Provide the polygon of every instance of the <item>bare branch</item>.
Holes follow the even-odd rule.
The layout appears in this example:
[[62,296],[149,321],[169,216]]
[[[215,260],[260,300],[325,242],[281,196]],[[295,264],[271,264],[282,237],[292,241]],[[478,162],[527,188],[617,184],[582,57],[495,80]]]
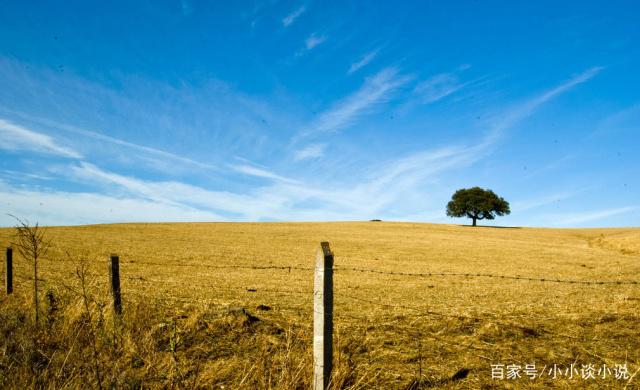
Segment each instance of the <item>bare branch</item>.
[[47,238],[44,229],[40,227],[38,223],[32,226],[27,219],[22,219],[11,214],[7,214],[16,220],[15,232],[14,240],[11,244],[20,254],[26,260],[32,262],[34,273],[34,295],[35,319],[36,325],[39,321],[38,288],[38,259],[45,256],[50,246],[50,242]]

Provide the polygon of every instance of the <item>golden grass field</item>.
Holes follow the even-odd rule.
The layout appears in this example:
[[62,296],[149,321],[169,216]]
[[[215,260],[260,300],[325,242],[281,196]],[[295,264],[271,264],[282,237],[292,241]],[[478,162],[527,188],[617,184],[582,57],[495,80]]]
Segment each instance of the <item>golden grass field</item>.
[[[39,266],[42,324],[33,325],[31,267],[15,254],[15,294],[0,303],[0,388],[80,388],[91,387],[148,388],[309,389],[312,372],[313,270],[316,250],[320,241],[330,241],[336,268],[359,268],[410,273],[468,273],[584,281],[640,281],[640,229],[556,229],[467,227],[455,225],[373,222],[345,223],[190,223],[126,224],[47,228],[52,247]],[[421,388],[473,389],[530,388],[640,388],[640,284],[576,284],[456,275],[423,277],[335,270],[334,384],[336,388],[414,389]],[[630,379],[589,379],[545,376],[512,380],[491,379],[491,363],[545,366],[593,364],[596,368],[627,363]],[[110,252],[119,254],[124,311],[121,322],[114,322],[109,305],[107,263]],[[82,304],[76,266],[82,256],[90,261],[89,312]],[[12,229],[0,229],[1,246],[11,242]],[[228,311],[228,307],[242,307],[259,320]],[[294,269],[250,269],[230,266],[280,266]],[[453,375],[460,370],[469,369],[467,377],[454,381]],[[53,310],[46,295],[49,290],[54,298]]]

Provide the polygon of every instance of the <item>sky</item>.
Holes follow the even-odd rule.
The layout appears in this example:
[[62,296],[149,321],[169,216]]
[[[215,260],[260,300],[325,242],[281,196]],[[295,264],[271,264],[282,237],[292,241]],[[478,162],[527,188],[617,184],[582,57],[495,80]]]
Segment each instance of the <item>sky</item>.
[[171,221],[341,221],[373,219],[460,224],[469,221],[446,217],[446,204],[457,189],[478,186],[492,190],[511,204],[511,214],[482,224],[508,226],[575,227],[640,226],[640,27],[638,2],[513,2],[467,1],[456,2],[250,1],[30,1],[0,1],[0,226],[14,226],[13,215],[46,225]]

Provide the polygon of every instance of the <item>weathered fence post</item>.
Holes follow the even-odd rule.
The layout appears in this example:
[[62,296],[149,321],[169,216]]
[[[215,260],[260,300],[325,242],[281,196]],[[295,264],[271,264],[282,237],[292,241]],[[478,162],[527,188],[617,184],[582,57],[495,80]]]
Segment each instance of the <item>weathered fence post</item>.
[[7,295],[12,294],[13,290],[13,278],[12,255],[12,248],[8,247],[6,250],[5,271],[5,279],[6,293]]
[[113,300],[114,311],[116,315],[122,315],[122,306],[121,297],[120,282],[119,261],[119,257],[115,254],[111,254],[110,259],[109,270],[110,280],[110,284]]
[[333,330],[333,265],[334,259],[328,242],[321,242],[320,247],[317,252],[314,280],[314,335],[313,339],[314,357],[314,371],[313,390],[323,390],[328,389],[331,377],[332,368],[333,342],[332,338]]

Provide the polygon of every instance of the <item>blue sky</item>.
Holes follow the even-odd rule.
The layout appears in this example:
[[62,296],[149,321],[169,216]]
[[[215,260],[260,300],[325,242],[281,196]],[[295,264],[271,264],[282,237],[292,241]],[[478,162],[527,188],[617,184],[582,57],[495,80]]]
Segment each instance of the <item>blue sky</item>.
[[8,0],[0,5],[0,226],[15,223],[5,212],[50,225],[142,221],[268,221],[383,220],[465,223],[445,216],[446,203],[457,188],[477,186],[490,188],[511,202],[512,214],[490,224],[558,227],[637,226],[640,216],[640,79],[639,6],[631,2],[332,2],[208,2],[195,0],[122,2],[28,2]]

